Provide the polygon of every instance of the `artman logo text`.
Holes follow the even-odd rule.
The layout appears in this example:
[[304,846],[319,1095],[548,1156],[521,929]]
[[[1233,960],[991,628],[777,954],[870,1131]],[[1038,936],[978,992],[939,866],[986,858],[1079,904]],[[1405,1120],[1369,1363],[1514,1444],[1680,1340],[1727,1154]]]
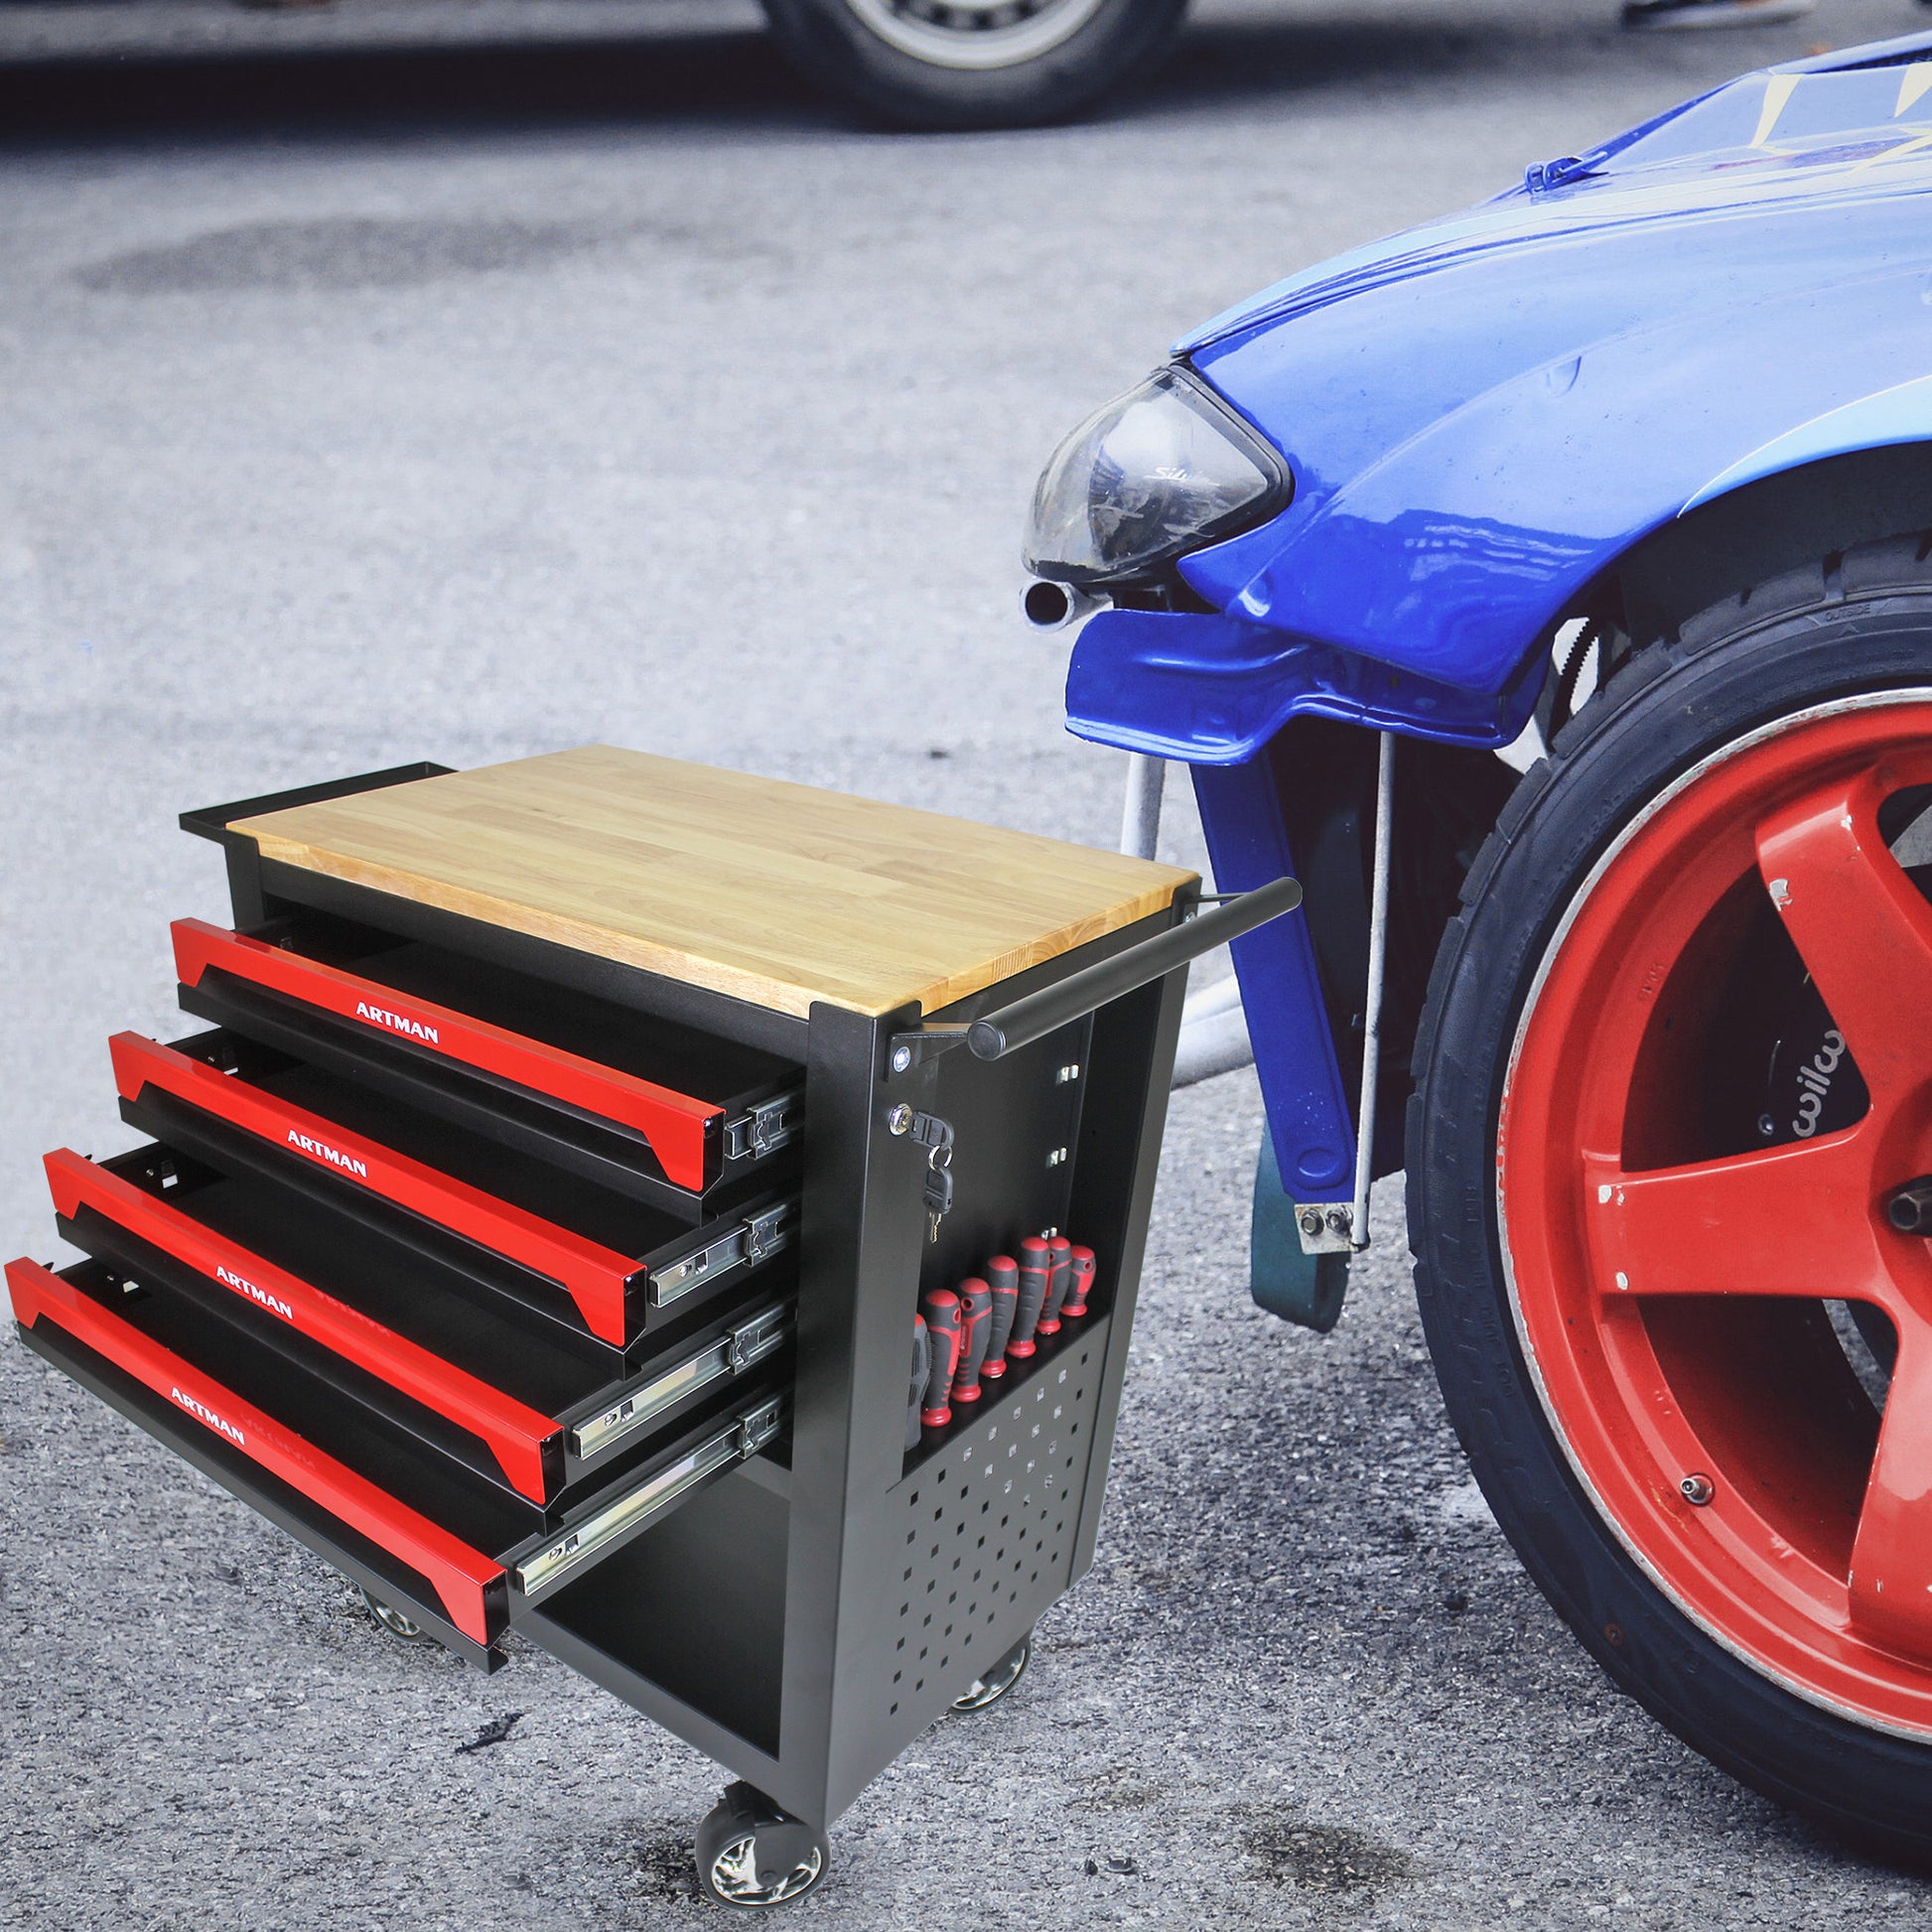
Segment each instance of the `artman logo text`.
[[216,1265],[215,1276],[220,1282],[288,1320],[293,1320],[294,1311],[291,1305],[269,1293],[250,1281],[237,1275],[222,1265]]
[[407,1036],[433,1044],[439,1044],[439,1033],[437,1029],[398,1013],[357,1000],[356,1017],[372,1024],[383,1027]]
[[290,1128],[287,1133],[287,1142],[315,1158],[348,1173],[367,1178],[368,1171],[363,1162]]
[[232,1441],[238,1447],[246,1448],[246,1436],[240,1428],[176,1387],[171,1387],[171,1399],[206,1425]]

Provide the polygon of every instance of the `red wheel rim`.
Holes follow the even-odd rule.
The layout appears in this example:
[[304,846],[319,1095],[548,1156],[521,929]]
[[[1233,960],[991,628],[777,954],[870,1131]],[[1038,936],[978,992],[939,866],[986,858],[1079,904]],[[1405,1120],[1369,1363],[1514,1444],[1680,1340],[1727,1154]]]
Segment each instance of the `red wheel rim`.
[[[1779,722],[1729,746],[1659,796],[1600,861],[1565,915],[1526,1003],[1501,1103],[1497,1183],[1504,1263],[1520,1335],[1545,1409],[1572,1463],[1608,1523],[1666,1595],[1717,1640],[1796,1693],[1858,1722],[1913,1736],[1932,1735],[1932,1241],[1893,1230],[1885,1206],[1898,1186],[1932,1173],[1932,909],[1883,841],[1878,808],[1895,793],[1932,782],[1932,691],[1851,699]],[[1780,925],[1827,1006],[1870,1096],[1856,1124],[1765,1149],[1714,1145],[1698,1102],[1698,1043],[1721,1030],[1726,990],[1779,940]],[[1899,1340],[1882,1418],[1863,1394],[1824,1311],[1825,1300],[1870,1303],[1885,1312]]]

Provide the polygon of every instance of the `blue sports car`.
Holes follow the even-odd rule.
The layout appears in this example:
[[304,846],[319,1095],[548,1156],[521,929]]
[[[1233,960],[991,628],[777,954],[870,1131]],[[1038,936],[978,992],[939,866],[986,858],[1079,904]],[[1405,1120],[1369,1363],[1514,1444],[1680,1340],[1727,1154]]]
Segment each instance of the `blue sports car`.
[[1543,159],[1496,200],[1288,279],[1197,331],[1146,382],[1078,427],[1041,476],[1028,545],[1034,620],[1078,623],[1066,693],[1072,731],[1138,755],[1141,838],[1167,760],[1190,766],[1218,886],[1236,892],[1294,872],[1306,904],[1235,943],[1236,976],[1270,1123],[1256,1180],[1256,1299],[1317,1328],[1333,1323],[1374,1175],[1404,1169],[1421,1311],[1450,1415],[1493,1511],[1543,1590],[1611,1677],[1696,1747],[1775,1798],[1901,1856],[1932,1855],[1932,35],[1753,72],[1586,152]]

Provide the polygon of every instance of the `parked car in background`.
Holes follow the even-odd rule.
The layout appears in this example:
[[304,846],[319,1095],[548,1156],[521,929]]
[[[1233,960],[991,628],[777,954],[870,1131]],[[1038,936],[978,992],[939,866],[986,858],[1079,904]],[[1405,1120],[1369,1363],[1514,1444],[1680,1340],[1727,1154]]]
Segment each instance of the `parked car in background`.
[[[876,119],[906,128],[956,129],[1027,125],[1064,119],[1092,105],[1157,58],[1180,26],[1187,0],[762,0],[773,34],[797,67],[821,85]],[[1817,0],[1621,0],[1621,26],[1643,32],[1761,27],[1787,23],[1813,11]]]

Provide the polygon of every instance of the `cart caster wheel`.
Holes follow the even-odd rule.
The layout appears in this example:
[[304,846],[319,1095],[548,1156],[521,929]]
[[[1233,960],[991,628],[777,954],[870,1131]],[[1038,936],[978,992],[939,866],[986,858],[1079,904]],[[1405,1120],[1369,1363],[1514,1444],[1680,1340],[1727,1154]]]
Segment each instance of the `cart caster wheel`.
[[764,1909],[799,1898],[818,1886],[829,1867],[829,1847],[823,1834],[786,1814],[748,1783],[737,1782],[728,1787],[721,1802],[703,1819],[696,1836],[696,1860],[701,1887],[716,1902],[743,1909]]
[[424,1639],[426,1635],[421,1626],[403,1611],[379,1601],[366,1588],[357,1590],[365,1606],[380,1625],[399,1640],[412,1641]]
[[952,1702],[951,1711],[968,1715],[987,1709],[1011,1691],[1027,1670],[1031,1656],[1031,1632],[1002,1657],[960,1697]]

